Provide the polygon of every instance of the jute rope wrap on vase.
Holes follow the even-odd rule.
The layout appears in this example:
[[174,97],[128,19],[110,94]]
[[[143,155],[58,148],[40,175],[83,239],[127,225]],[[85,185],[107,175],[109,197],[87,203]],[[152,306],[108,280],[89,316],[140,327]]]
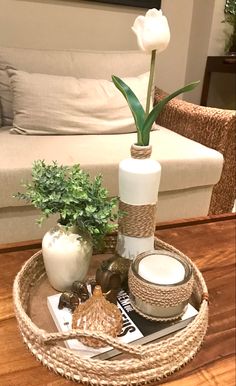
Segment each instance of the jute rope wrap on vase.
[[[156,218],[156,204],[138,205],[129,204],[124,202],[123,203],[120,199],[119,204],[119,208],[122,213],[123,211],[123,216],[120,217],[119,222],[119,232],[126,236],[141,238],[145,237],[149,237],[153,235],[155,230]],[[132,145],[130,150],[132,158],[141,159],[145,159],[151,157],[152,147],[150,146],[142,146]]]
[[119,221],[119,232],[127,236],[136,237],[149,237],[153,235],[155,229],[156,209],[156,204],[152,205],[153,204],[147,205],[132,205],[119,201],[119,209],[123,214]]
[[131,147],[130,151],[132,158],[141,159],[145,159],[150,157],[152,152],[152,147],[151,145],[147,146],[138,146],[133,144]]
[[[15,278],[13,289],[13,297],[16,316],[22,336],[30,351],[47,367],[57,373],[69,379],[91,385],[118,385],[127,386],[159,380],[177,370],[194,356],[200,348],[207,329],[208,321],[208,312],[207,289],[204,279],[195,265],[185,256],[191,265],[194,273],[194,291],[195,297],[201,300],[199,312],[195,319],[186,327],[174,335],[160,342],[146,345],[134,345],[122,344],[117,340],[96,332],[92,333],[79,330],[73,330],[63,333],[50,333],[37,327],[30,318],[27,313],[31,291],[45,274],[45,270],[41,252],[37,252],[27,261]],[[128,359],[110,361],[90,359],[84,359],[70,350],[58,345],[59,341],[79,336],[92,337],[105,341],[111,346],[129,354]],[[156,239],[156,248],[167,249],[173,247]],[[174,250],[183,256],[180,251]]]

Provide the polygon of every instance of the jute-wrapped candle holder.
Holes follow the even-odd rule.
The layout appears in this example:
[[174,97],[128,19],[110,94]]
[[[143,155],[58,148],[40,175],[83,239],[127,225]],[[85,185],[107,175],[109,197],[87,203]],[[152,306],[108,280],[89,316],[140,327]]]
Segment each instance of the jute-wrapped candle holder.
[[[189,323],[187,327],[165,340],[152,343],[143,346],[139,344],[135,345],[122,344],[117,339],[98,332],[87,332],[83,330],[72,330],[64,333],[58,332],[51,333],[38,327],[31,319],[28,313],[30,297],[34,288],[42,278],[46,275],[41,251],[37,252],[25,263],[15,279],[13,289],[13,296],[15,312],[21,334],[25,343],[36,358],[51,370],[71,380],[95,386],[121,386],[146,384],[153,381],[157,381],[179,369],[191,359],[192,359],[200,348],[207,330],[208,322],[208,301],[207,288],[202,275],[194,263],[186,256],[166,243],[156,239],[154,248],[173,251],[186,259],[192,268],[194,279],[194,286],[193,291],[195,299],[199,305],[199,311],[194,320]],[[109,361],[96,359],[87,359],[58,344],[61,341],[79,337],[90,337],[101,340],[124,353],[128,354],[128,358]],[[113,238],[107,242],[108,250],[115,243]]]
[[[192,273],[192,268],[186,260],[178,254],[173,251],[159,250],[153,251],[145,252],[137,256],[130,266],[128,278],[128,283],[129,287],[131,304],[135,310],[147,319],[159,321],[167,321],[176,319],[182,316],[185,310],[187,304],[192,294],[194,279]],[[172,284],[157,284],[144,279],[139,273],[139,265],[142,260],[149,256],[156,256],[157,260],[159,255],[165,256],[166,255],[180,262],[184,269],[184,277],[182,281]]]

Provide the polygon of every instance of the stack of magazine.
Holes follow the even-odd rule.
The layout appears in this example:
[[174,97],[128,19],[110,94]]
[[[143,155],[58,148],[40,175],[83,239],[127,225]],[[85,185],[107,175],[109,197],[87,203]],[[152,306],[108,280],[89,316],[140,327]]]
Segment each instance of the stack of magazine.
[[[168,322],[158,322],[148,320],[135,312],[130,302],[129,295],[122,289],[117,296],[117,305],[122,314],[123,320],[123,325],[122,330],[118,338],[122,343],[141,344],[145,344],[177,331],[183,328],[194,319],[198,312],[190,303],[187,305],[186,310],[182,317],[176,321]],[[79,355],[84,358],[109,359],[119,354],[119,351],[109,346],[102,348],[92,348],[84,345],[76,339],[70,339],[64,342],[68,348],[75,351]],[[56,326],[59,331],[64,332],[71,330],[72,318],[72,314],[70,310],[66,308],[60,310],[58,307],[59,299],[61,294],[57,294],[48,297],[47,300],[48,307]]]

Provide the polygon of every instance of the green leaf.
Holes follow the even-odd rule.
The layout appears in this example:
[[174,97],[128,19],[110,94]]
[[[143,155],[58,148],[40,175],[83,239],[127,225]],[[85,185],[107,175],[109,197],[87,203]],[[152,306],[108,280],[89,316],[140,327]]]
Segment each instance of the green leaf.
[[123,95],[127,101],[131,111],[134,118],[134,119],[138,133],[138,143],[140,142],[141,138],[141,132],[145,119],[145,112],[141,104],[136,96],[127,84],[124,82],[118,77],[113,75],[112,80],[115,85],[118,89]]
[[118,225],[113,222],[118,218],[117,205],[118,198],[109,199],[109,194],[106,188],[102,187],[102,176],[98,175],[92,180],[87,172],[81,170],[79,165],[74,165],[70,167],[58,165],[54,160],[53,165],[46,165],[44,161],[37,160],[33,165],[32,172],[32,183],[25,184],[25,193],[18,192],[15,197],[19,199],[24,199],[42,211],[43,217],[37,221],[40,223],[46,218],[55,213],[59,215],[61,223],[67,226],[77,225],[82,232],[91,235],[94,245],[99,245],[105,234],[114,229]]
[[166,104],[172,99],[180,94],[184,92],[187,92],[193,90],[199,83],[199,81],[197,81],[189,84],[181,88],[164,98],[157,104],[154,107],[147,117],[144,123],[141,132],[142,130],[142,141],[144,145],[148,145],[149,143],[150,132],[153,124],[160,113]]

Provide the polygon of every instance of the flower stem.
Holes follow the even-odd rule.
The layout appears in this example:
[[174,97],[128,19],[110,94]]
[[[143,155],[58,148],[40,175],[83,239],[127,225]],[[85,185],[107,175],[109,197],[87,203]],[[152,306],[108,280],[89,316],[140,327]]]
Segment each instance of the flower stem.
[[146,116],[148,116],[150,108],[150,104],[152,91],[153,80],[154,78],[155,64],[156,54],[156,50],[153,50],[151,56],[150,74],[149,79],[147,95],[146,108]]

